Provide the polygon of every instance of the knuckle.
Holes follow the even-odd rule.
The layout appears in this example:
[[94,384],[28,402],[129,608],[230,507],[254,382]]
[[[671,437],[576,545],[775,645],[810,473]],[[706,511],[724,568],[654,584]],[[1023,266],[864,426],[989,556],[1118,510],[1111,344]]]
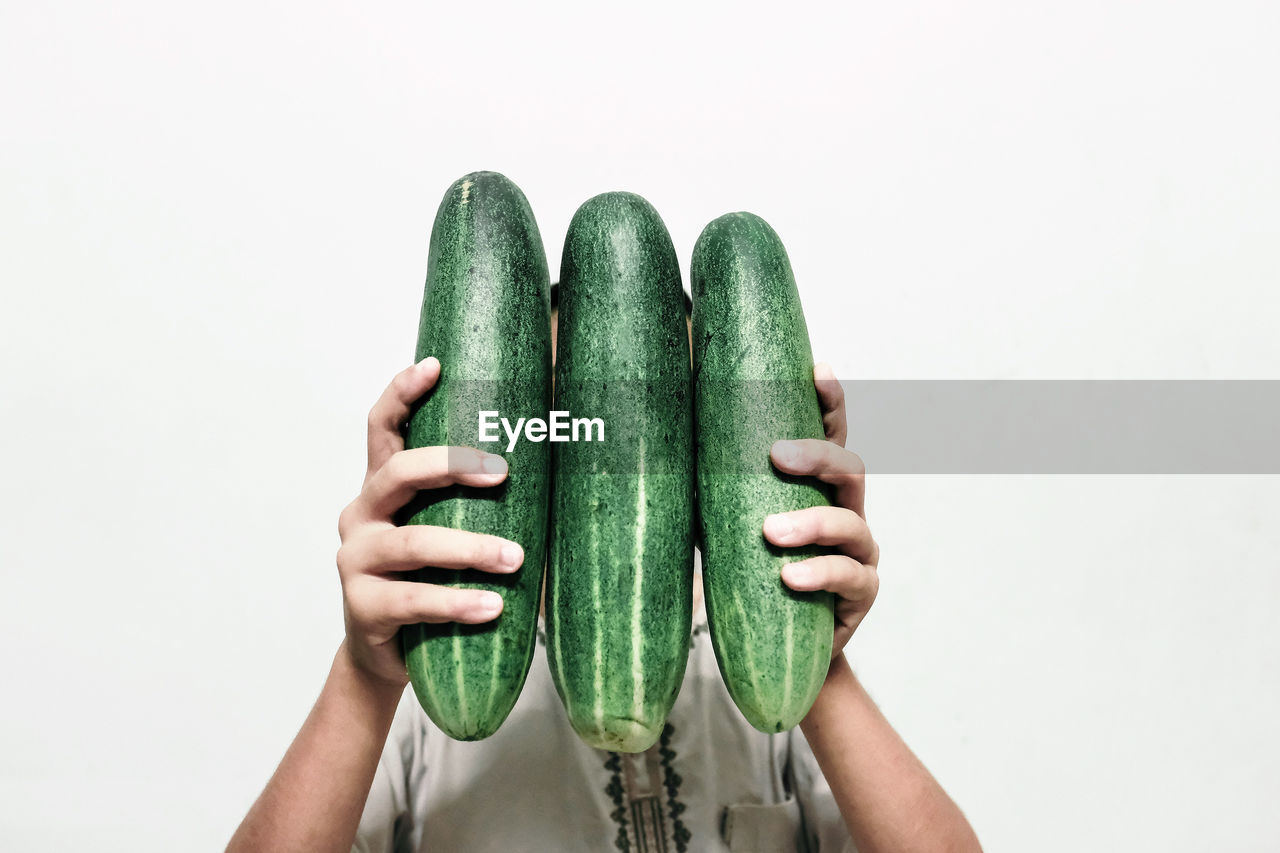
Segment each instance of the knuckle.
[[413,389],[413,378],[414,366],[412,365],[396,374],[391,383],[391,387],[395,396],[399,399],[407,402],[410,395]]
[[407,467],[406,451],[397,451],[389,456],[383,464],[383,470],[388,478],[394,482],[398,483],[403,480]]
[[347,614],[354,624],[363,626],[371,624],[375,621],[371,604],[357,588],[344,588],[344,594]]
[[394,593],[384,596],[380,601],[380,610],[376,613],[371,612],[371,616],[376,617],[373,621],[383,624],[407,624],[418,620],[413,605],[417,592],[412,589],[397,589]]
[[851,510],[844,510],[847,514],[846,518],[850,529],[851,538],[857,541],[866,541],[870,539],[870,532],[866,521]]
[[391,550],[397,563],[403,565],[411,565],[420,561],[420,556],[422,552],[423,540],[427,533],[421,526],[407,525],[407,526],[395,528],[393,543]]
[[847,596],[857,584],[856,572],[856,562],[845,556],[832,556],[826,571],[827,587],[834,590],[838,590],[843,594]]
[[337,525],[340,538],[345,540],[356,525],[357,513],[356,502],[352,501],[343,508],[339,513]]
[[500,548],[499,540],[495,537],[474,537],[468,547],[468,554],[470,565],[476,568],[488,567],[497,563],[499,558]]
[[434,591],[429,607],[433,615],[437,618],[455,621],[467,613],[467,594],[462,591],[441,586]]
[[400,450],[393,453],[384,464],[386,475],[393,485],[400,486],[410,483],[414,478],[416,471],[415,458],[414,454],[407,450]]
[[825,573],[829,579],[836,580],[847,579],[853,560],[843,553],[830,553],[820,558]]
[[377,538],[360,537],[340,546],[336,558],[340,576],[349,580],[354,580],[376,568],[376,563],[381,562],[377,547]]
[[814,450],[814,466],[825,470],[836,469],[840,468],[841,456],[845,451],[841,445],[832,440],[832,436],[829,432],[825,438],[817,441],[817,446]]
[[865,477],[865,465],[860,456],[852,451],[833,445],[830,466],[837,482],[844,484],[855,485]]
[[878,574],[873,571],[869,571],[864,582],[865,596],[868,600],[874,599],[878,595],[879,581]]
[[402,605],[407,616],[417,619],[430,616],[433,610],[432,605],[434,597],[432,593],[433,588],[429,584],[415,583],[405,589],[402,595]]

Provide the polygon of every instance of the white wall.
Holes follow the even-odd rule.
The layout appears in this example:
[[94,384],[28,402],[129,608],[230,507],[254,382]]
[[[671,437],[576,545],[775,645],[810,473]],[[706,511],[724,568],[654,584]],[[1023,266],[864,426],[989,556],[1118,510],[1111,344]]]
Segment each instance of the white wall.
[[[0,834],[13,849],[220,850],[305,716],[341,635],[335,518],[361,482],[364,414],[389,377],[412,357],[431,216],[449,182],[472,169],[499,169],[523,187],[537,212],[554,271],[572,210],[595,192],[629,188],[663,212],[685,266],[700,226],[724,211],[747,208],[768,217],[788,244],[809,314],[815,352],[848,378],[1279,378],[1280,206],[1277,5],[1263,2],[918,3],[707,8],[610,7],[424,10],[421,3],[8,4],[0,14],[0,354],[3,358],[0,645]],[[1280,845],[1277,628],[1280,486],[1275,478],[877,478],[869,483],[869,517],[884,550],[882,595],[850,655],[886,712],[969,815],[989,851],[1270,850]]]

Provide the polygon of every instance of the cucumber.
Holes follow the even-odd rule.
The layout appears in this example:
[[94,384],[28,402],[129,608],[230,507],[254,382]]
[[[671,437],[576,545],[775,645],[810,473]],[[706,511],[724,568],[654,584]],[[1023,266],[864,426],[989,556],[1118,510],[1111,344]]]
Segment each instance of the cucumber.
[[[508,178],[493,172],[475,172],[453,183],[439,207],[432,231],[416,353],[418,360],[432,354],[443,364],[437,386],[416,405],[408,424],[405,447],[478,445],[478,412],[494,409],[506,417],[546,417],[551,397],[549,274],[540,234],[525,195]],[[402,511],[402,523],[436,525],[505,537],[522,545],[525,556],[522,568],[512,575],[428,568],[412,573],[412,579],[448,586],[496,591],[504,598],[504,610],[495,621],[479,625],[421,624],[402,627],[403,651],[414,692],[433,722],[451,738],[474,741],[492,735],[507,717],[524,684],[534,649],[545,547],[549,491],[549,445],[522,440],[506,456],[510,473],[502,485],[490,488],[456,486],[422,492]],[[483,446],[488,452],[503,452],[505,444]]]
[[658,740],[680,687],[687,662],[691,624],[693,491],[692,411],[689,344],[678,260],[666,227],[652,206],[638,195],[616,192],[596,196],[580,206],[569,226],[562,259],[554,407],[575,417],[603,419],[605,441],[556,443],[553,449],[552,527],[547,577],[546,626],[549,668],[573,729],[590,746],[617,752],[642,752]]
[[813,376],[813,361],[804,317],[788,256],[777,234],[763,219],[748,213],[732,213],[710,222],[696,242],[691,263],[695,422],[696,426],[698,512],[703,542],[703,584],[710,633],[719,668],[732,699],[748,721],[759,730],[772,733],[792,728],[806,715],[824,681],[832,657],[833,596],[826,592],[793,592],[780,579],[783,564],[830,551],[816,546],[781,550],[762,538],[765,516],[829,503],[829,490],[807,479],[779,474],[768,455],[775,439],[825,438]]

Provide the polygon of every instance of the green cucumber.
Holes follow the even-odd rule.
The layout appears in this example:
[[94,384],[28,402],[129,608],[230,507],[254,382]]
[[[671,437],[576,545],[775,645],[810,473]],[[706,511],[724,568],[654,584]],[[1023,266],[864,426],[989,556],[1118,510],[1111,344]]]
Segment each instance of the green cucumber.
[[777,234],[763,219],[748,213],[732,213],[716,219],[702,231],[692,256],[694,394],[697,453],[698,512],[703,542],[703,583],[710,633],[721,674],[736,705],[755,728],[772,733],[792,728],[806,715],[824,681],[831,660],[833,631],[833,597],[829,592],[792,592],[780,579],[783,564],[830,551],[820,547],[777,549],[762,537],[765,516],[829,503],[829,491],[807,479],[781,475],[770,463],[770,446],[778,439],[821,439],[825,436],[813,378],[813,361],[806,325],[789,259]]
[[[453,183],[441,203],[432,230],[416,357],[436,356],[442,365],[439,383],[412,411],[406,435],[406,447],[479,445],[478,415],[481,410],[496,410],[506,417],[546,417],[551,397],[549,278],[545,252],[533,214],[523,193],[508,178],[493,172],[475,172]],[[523,567],[512,575],[428,568],[412,573],[412,579],[453,587],[492,590],[503,596],[504,608],[497,620],[476,626],[452,623],[407,625],[400,634],[412,687],[431,720],[451,738],[474,741],[492,735],[506,719],[523,686],[534,650],[545,544],[549,491],[549,445],[523,440],[506,455],[510,473],[502,485],[490,488],[454,486],[421,492],[401,513],[402,522],[443,526],[503,537],[519,543],[525,552]],[[501,452],[503,445],[486,445],[489,452]]]
[[693,491],[692,409],[688,336],[678,260],[665,225],[651,205],[636,194],[613,192],[594,197],[579,207],[568,228],[561,268],[555,395],[555,408],[575,418],[602,418],[605,441],[556,443],[553,450],[552,526],[547,581],[547,642],[549,667],[573,729],[590,746],[618,752],[642,752],[658,740],[680,687],[687,662],[691,624]]

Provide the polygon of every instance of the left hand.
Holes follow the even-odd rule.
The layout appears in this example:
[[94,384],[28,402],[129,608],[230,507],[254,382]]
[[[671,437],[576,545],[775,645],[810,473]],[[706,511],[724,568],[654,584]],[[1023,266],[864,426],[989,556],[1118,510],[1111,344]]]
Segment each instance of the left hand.
[[843,390],[828,364],[815,365],[815,384],[822,411],[826,441],[813,439],[774,442],[770,455],[776,469],[793,475],[812,476],[835,487],[835,504],[767,516],[762,529],[767,540],[781,547],[795,547],[812,544],[834,546],[839,553],[815,557],[784,565],[781,579],[795,591],[825,590],[835,594],[835,627],[832,655],[838,657],[871,607],[878,590],[879,547],[872,536],[865,519],[865,466],[858,455],[844,448],[847,432]]

